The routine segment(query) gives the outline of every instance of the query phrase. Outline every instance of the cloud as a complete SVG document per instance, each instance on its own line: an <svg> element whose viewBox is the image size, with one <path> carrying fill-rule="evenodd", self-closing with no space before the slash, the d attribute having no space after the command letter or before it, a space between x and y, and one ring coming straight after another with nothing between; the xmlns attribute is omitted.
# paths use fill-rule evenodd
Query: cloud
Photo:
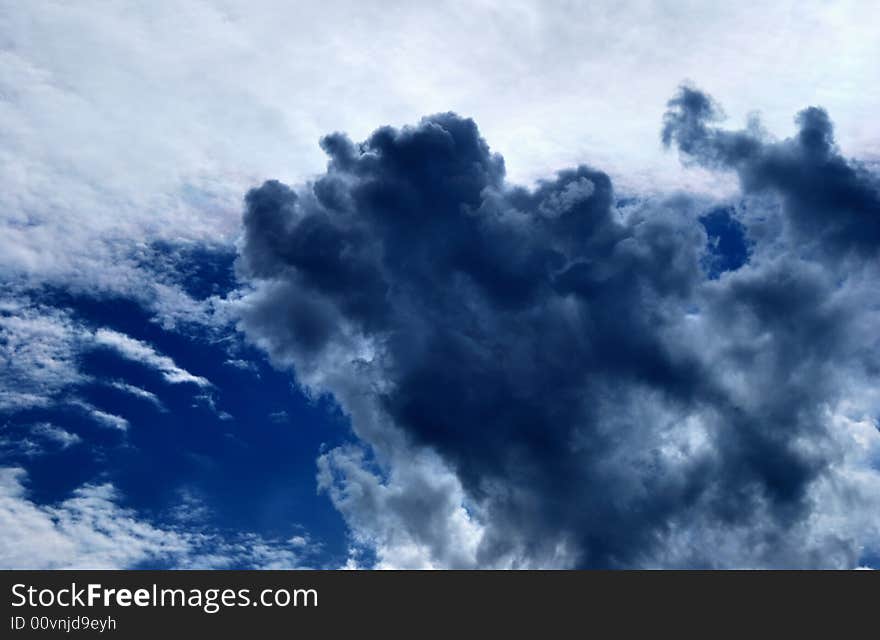
<svg viewBox="0 0 880 640"><path fill-rule="evenodd" d="M233 359L231 358L224 361L225 365L244 371L251 372L257 377L259 377L259 368L256 363L238 358Z"/></svg>
<svg viewBox="0 0 880 640"><path fill-rule="evenodd" d="M712 124L722 119L720 108L705 94L691 87L683 87L669 103L661 138L667 146L675 144L684 158L708 167L736 170L745 193L750 194L771 191L781 196L786 221L795 240L807 243L805 248L840 253L855 251L868 256L876 255L880 244L880 185L876 176L861 164L842 158L835 142L832 122L824 108L810 107L800 112L795 119L799 131L794 137L777 142L768 139L757 120L753 120L747 129L733 132L718 128Z"/></svg>
<svg viewBox="0 0 880 640"><path fill-rule="evenodd" d="M0 435L0 450L6 456L23 456L29 458L42 455L46 453L45 449L38 441L26 436L7 437L5 434L9 432L8 425L3 428L4 435Z"/></svg>
<svg viewBox="0 0 880 640"><path fill-rule="evenodd" d="M149 391L122 381L117 380L109 383L109 386L130 395L150 402L154 407L163 412L168 411L157 395Z"/></svg>
<svg viewBox="0 0 880 640"><path fill-rule="evenodd" d="M166 382L173 384L188 383L203 387L211 387L212 385L206 378L195 375L177 366L171 358L157 352L147 343L110 329L100 328L94 334L94 343L99 346L112 349L121 356L154 369L161 373Z"/></svg>
<svg viewBox="0 0 880 640"><path fill-rule="evenodd" d="M77 435L50 423L44 422L34 425L31 429L31 433L53 442L60 446L60 448L65 449L81 442L83 440Z"/></svg>
<svg viewBox="0 0 880 640"><path fill-rule="evenodd" d="M729 209L723 232L709 215L720 203L680 193L617 204L609 175L587 165L568 169L530 189L507 182L504 159L491 151L472 120L443 112L405 128L381 127L360 144L337 132L320 141L329 158L326 172L296 189L272 180L247 193L238 273L249 284L237 306L242 331L280 366L291 366L309 394L331 393L346 412L366 449L340 448L321 456L319 482L349 522L356 540L374 549L380 566L775 567L856 566L862 554L879 543L875 529L845 515L854 502L873 506L869 489L880 482L873 465L879 434L861 427L880 407L869 391L878 365L876 263L869 261L873 206L867 194L848 210L842 193L872 181L834 154L825 115L809 110L797 139L770 144L756 133L725 134L708 125L719 109L707 95L686 88L672 102L664 123L664 140L715 169L769 155L779 159L747 169L746 202ZM714 267L722 234L740 254ZM839 217L828 226L805 201ZM856 237L858 220L867 226L866 238ZM817 249L803 252L806 233ZM774 232L791 226L798 235Z"/></svg>
<svg viewBox="0 0 880 640"><path fill-rule="evenodd" d="M318 458L318 486L328 493L336 507L346 519L356 543L354 550L366 549L376 555L375 568L420 569L445 568L468 568L476 565L478 545L483 535L482 527L472 519L463 505L465 498L460 482L442 462L428 452L419 452L409 461L391 465L390 477L383 479L365 464L365 452L360 448L352 446L334 449Z"/></svg>
<svg viewBox="0 0 880 640"><path fill-rule="evenodd" d="M97 423L104 427L116 429L122 431L127 431L130 425L127 419L117 415L106 412L96 407L92 404L79 398L73 398L66 403L78 408L84 412Z"/></svg>
<svg viewBox="0 0 880 640"><path fill-rule="evenodd" d="M131 509L121 506L122 495L110 484L86 484L75 490L70 497L54 505L40 505L30 499L25 485L27 473L19 467L0 467L0 529L5 533L0 539L0 565L7 569L112 569L146 567L197 568L223 568L234 567L276 569L303 568L318 546L307 534L290 541L268 539L251 532L223 535L219 532L207 531L196 523L165 525L149 522Z"/></svg>
<svg viewBox="0 0 880 640"><path fill-rule="evenodd" d="M211 382L180 367L168 356L158 352L149 344L108 328L92 329L70 310L44 305L26 297L8 297L0 302L0 411L11 414L35 408L49 408L65 405L80 409L101 425L125 431L130 426L126 418L107 412L77 396L77 389L96 380L81 369L81 356L96 348L112 350L121 357L134 361L159 372L168 384L191 384L200 389L214 388ZM155 394L120 380L107 383L114 388L148 401L161 410L165 407ZM213 398L199 400L222 417L223 413L217 411Z"/></svg>
<svg viewBox="0 0 880 640"><path fill-rule="evenodd" d="M69 387L84 382L87 378L79 369L77 360L82 338L81 329L65 311L33 304L26 300L4 299L0 304L0 411L12 411L35 406L44 406Z"/></svg>
<svg viewBox="0 0 880 640"><path fill-rule="evenodd" d="M0 468L0 530L4 531L0 545L0 564L6 568L42 568L53 569L84 568L105 569L131 566L154 557L180 553L186 549L186 542L179 535L156 528L133 517L133 513L117 505L115 491L111 485L86 485L76 490L72 496L56 506L40 506L28 500L23 483L26 474L21 468Z"/></svg>
<svg viewBox="0 0 880 640"><path fill-rule="evenodd" d="M194 395L192 407L205 407L222 420L232 420L235 418L231 414L219 408L213 395L209 393Z"/></svg>
<svg viewBox="0 0 880 640"><path fill-rule="evenodd" d="M305 538L283 541L267 539L256 533L242 532L225 539L209 539L204 542L202 549L179 562L178 568L193 569L225 569L242 567L257 570L275 570L308 569L310 555L321 546L317 544L313 546ZM303 540L311 546L307 549L304 548Z"/></svg>
<svg viewBox="0 0 880 640"><path fill-rule="evenodd" d="M52 451L58 451L67 449L82 442L82 438L78 435L48 422L29 425L16 425L7 423L0 428L0 446L6 455L21 455L29 458L36 456L43 455Z"/></svg>

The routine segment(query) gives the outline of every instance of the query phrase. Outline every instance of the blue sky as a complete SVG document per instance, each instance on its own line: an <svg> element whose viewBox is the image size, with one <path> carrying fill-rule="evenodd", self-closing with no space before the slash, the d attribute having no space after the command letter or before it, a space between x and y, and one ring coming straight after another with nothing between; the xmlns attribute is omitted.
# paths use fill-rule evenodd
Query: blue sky
<svg viewBox="0 0 880 640"><path fill-rule="evenodd" d="M468 3L236 2L13 3L0 1L0 540L0 567L242 568L341 567L850 567L874 565L880 551L880 417L878 313L880 40L878 8L871 2L688 3Z"/></svg>
<svg viewBox="0 0 880 640"><path fill-rule="evenodd" d="M234 541L241 532L255 533L285 549L294 549L304 565L329 566L346 562L346 532L343 521L327 499L317 495L314 460L322 448L336 446L349 438L346 419L328 398L309 398L297 390L289 373L276 371L256 349L243 345L231 331L208 335L199 327L164 329L149 310L129 298L48 288L18 293L18 297L60 312L76 330L105 337L77 349L71 360L76 374L44 403L8 407L3 416L4 463L26 469L29 498L40 504L60 503L81 485L111 483L123 497L118 504L168 527L193 526L194 530ZM183 258L174 260L184 286L196 299L230 292L233 256L227 251L182 250ZM173 362L174 371L112 347L114 337L134 342ZM146 560L144 566L175 566L172 559L157 557ZM250 560L230 558L229 568L252 567ZM309 540L309 548L289 543L293 539ZM156 248L159 254L171 255L172 247ZM196 381L171 382L175 376ZM15 389L16 383L6 379L7 388Z"/></svg>

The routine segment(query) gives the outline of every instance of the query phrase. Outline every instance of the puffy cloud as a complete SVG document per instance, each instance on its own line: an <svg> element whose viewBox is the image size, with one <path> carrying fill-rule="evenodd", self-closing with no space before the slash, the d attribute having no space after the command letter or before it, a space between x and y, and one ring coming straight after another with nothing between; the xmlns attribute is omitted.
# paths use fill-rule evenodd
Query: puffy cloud
<svg viewBox="0 0 880 640"><path fill-rule="evenodd" d="M66 449L83 441L79 435L70 432L63 428L47 422L29 425L15 425L7 423L0 428L0 447L5 455L32 457L44 454L53 450L57 451Z"/></svg>
<svg viewBox="0 0 880 640"><path fill-rule="evenodd" d="M878 544L876 529L845 516L853 502L873 506L877 431L864 428L880 408L866 391L878 369L876 264L860 259L870 253L875 215L871 176L841 159L832 146L828 117L816 109L805 112L797 138L776 143L766 141L756 122L748 132L727 133L711 125L719 110L707 95L686 87L672 102L664 123L663 140L710 167L737 167L750 200L725 212L726 221L710 217L717 204L682 194L618 204L606 173L581 165L529 189L507 182L503 158L492 152L472 121L448 112L425 118L415 127L378 129L362 143L334 133L320 143L330 159L325 173L297 189L272 180L247 193L238 270L251 287L237 304L242 330L280 365L291 366L308 392L333 394L368 449L335 449L321 457L319 481L351 525L356 540L374 549L380 566L855 566L865 550ZM816 248L804 251L805 236Z"/></svg>

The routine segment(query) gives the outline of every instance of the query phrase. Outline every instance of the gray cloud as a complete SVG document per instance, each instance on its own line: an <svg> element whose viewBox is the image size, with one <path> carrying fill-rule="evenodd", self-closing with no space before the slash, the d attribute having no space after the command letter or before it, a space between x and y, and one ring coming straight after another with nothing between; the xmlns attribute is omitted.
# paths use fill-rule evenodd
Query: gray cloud
<svg viewBox="0 0 880 640"><path fill-rule="evenodd" d="M675 144L685 158L709 167L736 170L745 193L773 192L781 196L787 222L795 240L806 244L802 251L812 248L837 254L855 251L868 256L875 255L880 247L880 185L875 175L862 165L842 157L835 142L832 122L824 109L811 106L797 114L798 135L782 141L770 141L755 119L746 130L730 132L713 125L722 118L721 110L705 93L685 86L671 102L665 115L662 139L667 146Z"/></svg>

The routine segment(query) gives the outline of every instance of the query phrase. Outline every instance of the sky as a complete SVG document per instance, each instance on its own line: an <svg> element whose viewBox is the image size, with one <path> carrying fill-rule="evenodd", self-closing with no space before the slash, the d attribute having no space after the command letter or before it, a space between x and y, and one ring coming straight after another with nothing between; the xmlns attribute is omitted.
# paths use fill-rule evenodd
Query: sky
<svg viewBox="0 0 880 640"><path fill-rule="evenodd" d="M0 568L840 568L875 567L880 559L880 317L880 120L880 8L875 2L376 2L0 2Z"/></svg>

